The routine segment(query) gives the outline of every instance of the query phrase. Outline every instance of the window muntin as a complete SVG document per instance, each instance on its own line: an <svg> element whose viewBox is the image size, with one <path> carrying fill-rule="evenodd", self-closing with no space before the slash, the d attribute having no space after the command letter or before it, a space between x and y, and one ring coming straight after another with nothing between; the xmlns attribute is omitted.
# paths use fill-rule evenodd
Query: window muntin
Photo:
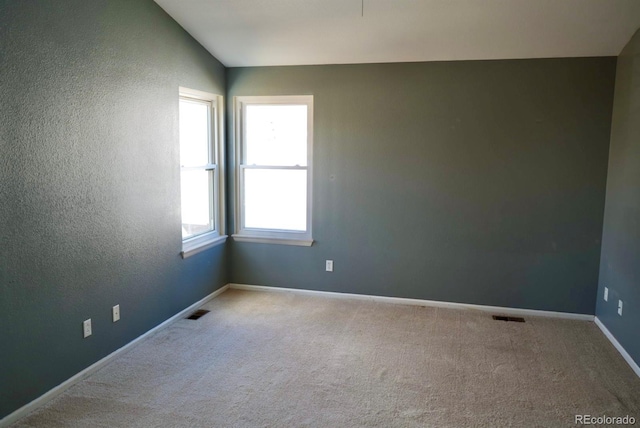
<svg viewBox="0 0 640 428"><path fill-rule="evenodd" d="M179 120L181 180L181 203L183 254L208 245L223 236L222 209L223 211L222 173L219 163L223 158L221 140L220 118L221 97L211 94L181 88L179 99Z"/></svg>
<svg viewBox="0 0 640 428"><path fill-rule="evenodd" d="M236 98L237 114L239 202L238 207L238 237L271 238L275 240L306 241L302 245L311 245L311 179L313 124L313 96L287 96L282 97L240 97Z"/></svg>

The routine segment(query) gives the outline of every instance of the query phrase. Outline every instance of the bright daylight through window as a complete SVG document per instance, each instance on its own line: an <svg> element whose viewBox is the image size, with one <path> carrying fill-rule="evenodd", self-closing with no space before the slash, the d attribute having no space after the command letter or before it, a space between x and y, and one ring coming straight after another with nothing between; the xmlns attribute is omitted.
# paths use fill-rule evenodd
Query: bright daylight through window
<svg viewBox="0 0 640 428"><path fill-rule="evenodd" d="M221 195L221 169L219 163L223 158L220 145L220 97L210 94L181 88L179 102L180 157L181 173L181 200L183 257L223 241Z"/></svg>
<svg viewBox="0 0 640 428"><path fill-rule="evenodd" d="M313 122L313 96L276 96L272 97L237 97L236 102L236 121L239 159L238 172L239 191L238 218L238 230L235 239L262 242L270 242L294 245L311 245L311 177Z"/></svg>

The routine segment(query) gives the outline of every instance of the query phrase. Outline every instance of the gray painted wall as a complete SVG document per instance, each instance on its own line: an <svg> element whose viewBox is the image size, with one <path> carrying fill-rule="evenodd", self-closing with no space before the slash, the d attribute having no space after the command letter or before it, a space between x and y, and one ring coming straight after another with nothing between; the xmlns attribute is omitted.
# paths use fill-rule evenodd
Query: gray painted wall
<svg viewBox="0 0 640 428"><path fill-rule="evenodd" d="M640 83L640 32L637 32L618 57L614 101L603 235L600 275L596 314L639 365L640 363ZM623 300L623 317L617 316L618 299ZM609 288L609 301L604 303L603 296L605 286Z"/></svg>
<svg viewBox="0 0 640 428"><path fill-rule="evenodd" d="M593 314L597 289L615 67L615 58L562 59L282 67L236 68L227 70L228 112L234 96L259 95L313 94L315 98L314 173L314 245L310 248L235 242L231 244L232 282L391 296ZM334 259L334 273L324 272L324 259ZM230 114L227 129L233 129Z"/></svg>
<svg viewBox="0 0 640 428"><path fill-rule="evenodd" d="M0 154L0 419L228 282L225 246L218 247L184 260L179 257L181 246L177 99L178 85L225 94L225 68L189 36L151 0L1 1L0 6ZM93 318L93 337L82 339L81 322ZM111 324L110 309L120 303L122 320Z"/></svg>

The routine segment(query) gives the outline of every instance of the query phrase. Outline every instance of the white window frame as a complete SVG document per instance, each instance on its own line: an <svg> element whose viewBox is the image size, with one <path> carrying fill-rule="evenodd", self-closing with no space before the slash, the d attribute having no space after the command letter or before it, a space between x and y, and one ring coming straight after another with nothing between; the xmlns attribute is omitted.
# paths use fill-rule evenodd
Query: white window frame
<svg viewBox="0 0 640 428"><path fill-rule="evenodd" d="M183 99L209 102L211 107L211 112L209 132L209 163L202 167L208 171L213 170L213 182L210 187L209 200L211 206L212 220L214 227L212 231L183 239L181 257L186 258L217 245L223 244L227 238L225 234L225 188L224 179L225 173L224 166L225 162L224 147L224 105L222 96L189 88L179 87L179 100ZM192 169L181 165L180 170Z"/></svg>
<svg viewBox="0 0 640 428"><path fill-rule="evenodd" d="M281 244L287 245L308 246L313 245L312 232L312 204L313 196L312 192L313 186L312 180L313 154L313 95L301 95L299 96L239 96L234 98L235 121L236 163L236 233L232 235L235 241ZM261 168L307 170L307 231L297 231L266 229L246 228L244 224L244 170L251 168ZM299 166L265 166L249 165L245 164L246 154L246 109L247 105L307 105L307 165L303 167Z"/></svg>

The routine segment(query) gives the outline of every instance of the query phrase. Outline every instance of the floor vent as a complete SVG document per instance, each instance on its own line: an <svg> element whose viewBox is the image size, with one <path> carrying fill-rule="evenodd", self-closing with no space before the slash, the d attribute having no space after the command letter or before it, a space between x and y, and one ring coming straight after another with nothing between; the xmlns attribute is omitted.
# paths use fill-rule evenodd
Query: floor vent
<svg viewBox="0 0 640 428"><path fill-rule="evenodd" d="M198 319L209 312L208 310L204 310L200 309L191 314L187 319L193 320L197 320Z"/></svg>
<svg viewBox="0 0 640 428"><path fill-rule="evenodd" d="M493 315L493 319L496 320L502 321L521 322L521 323L525 322L524 318L520 317L511 317L507 316Z"/></svg>

